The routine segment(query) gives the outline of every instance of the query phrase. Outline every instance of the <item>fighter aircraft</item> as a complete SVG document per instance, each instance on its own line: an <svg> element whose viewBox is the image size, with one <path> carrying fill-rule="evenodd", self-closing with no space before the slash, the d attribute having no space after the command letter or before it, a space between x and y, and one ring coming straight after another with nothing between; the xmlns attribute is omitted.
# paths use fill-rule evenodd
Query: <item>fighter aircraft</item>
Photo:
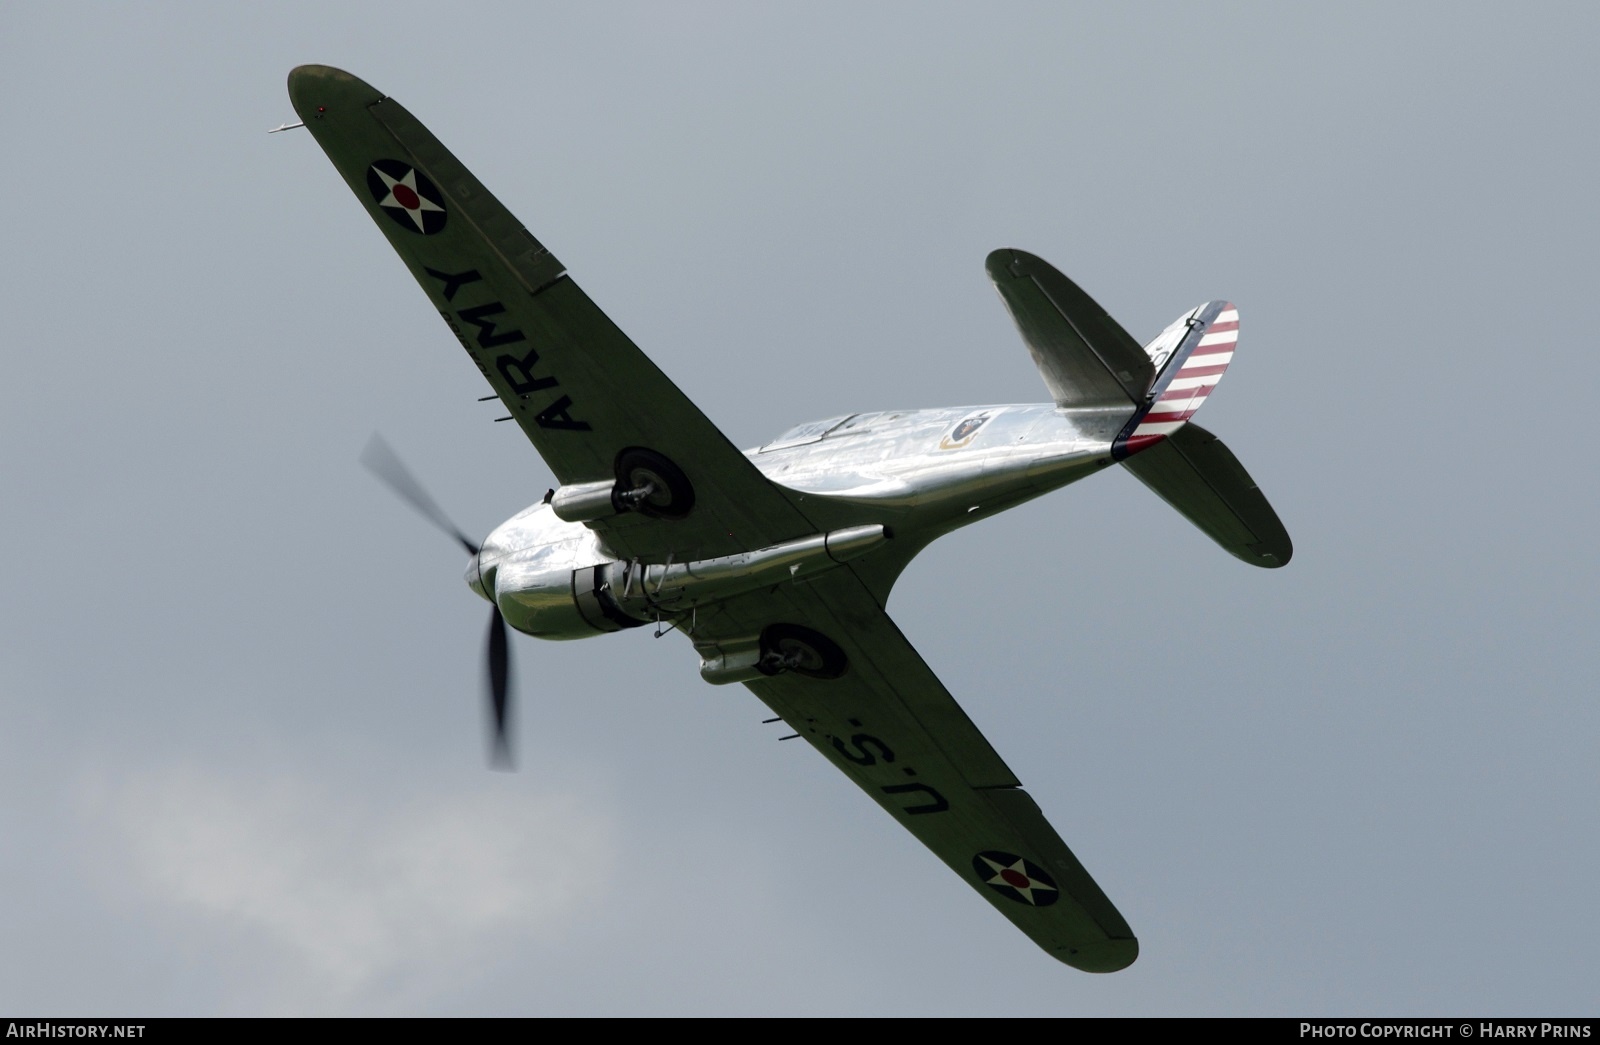
<svg viewBox="0 0 1600 1045"><path fill-rule="evenodd" d="M707 683L742 683L1045 951L1081 971L1110 972L1132 964L1139 948L1128 924L1044 817L1019 781L884 611L893 583L915 555L937 537L1119 463L1232 554L1255 566L1278 567L1290 560L1291 543L1275 513L1227 447L1190 420L1233 359L1239 316L1232 303L1217 300L1189 309L1143 348L1074 283L1039 258L1010 248L991 253L986 266L1053 399L1048 403L852 414L796 426L755 450L740 452L577 286L557 259L405 108L347 72L311 64L291 71L288 86L294 109L422 287L444 322L561 484L476 544L455 528L392 455L378 447L368 462L469 552L466 584L491 604L488 671L496 760L507 761L507 627L545 639L574 639L644 627L679 631L691 640Z"/></svg>

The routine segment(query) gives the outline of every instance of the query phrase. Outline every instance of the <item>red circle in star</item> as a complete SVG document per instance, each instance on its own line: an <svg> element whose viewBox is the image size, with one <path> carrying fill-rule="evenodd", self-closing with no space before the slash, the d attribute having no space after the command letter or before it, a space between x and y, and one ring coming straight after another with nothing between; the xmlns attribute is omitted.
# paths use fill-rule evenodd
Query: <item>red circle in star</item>
<svg viewBox="0 0 1600 1045"><path fill-rule="evenodd" d="M393 159L380 158L374 161L367 171L367 186L373 201L384 214L409 233L431 235L444 231L447 215L442 193L424 173L408 163Z"/></svg>
<svg viewBox="0 0 1600 1045"><path fill-rule="evenodd" d="M985 851L974 855L973 870L980 881L1011 901L1037 907L1050 906L1060 898L1060 892L1054 881L1045 870L1016 854L1000 851Z"/></svg>

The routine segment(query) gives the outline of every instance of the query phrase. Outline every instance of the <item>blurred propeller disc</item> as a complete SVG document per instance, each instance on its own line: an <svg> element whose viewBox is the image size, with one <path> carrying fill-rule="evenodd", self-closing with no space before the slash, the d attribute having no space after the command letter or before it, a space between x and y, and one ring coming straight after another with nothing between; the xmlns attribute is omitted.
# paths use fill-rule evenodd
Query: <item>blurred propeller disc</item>
<svg viewBox="0 0 1600 1045"><path fill-rule="evenodd" d="M514 769L509 738L511 668L507 625L497 605L493 605L486 647L485 680L492 729L491 736L490 765L495 769ZM481 547L473 542L453 523L380 435L375 433L361 455L361 462L397 494L437 527L456 541L471 555L479 554Z"/></svg>

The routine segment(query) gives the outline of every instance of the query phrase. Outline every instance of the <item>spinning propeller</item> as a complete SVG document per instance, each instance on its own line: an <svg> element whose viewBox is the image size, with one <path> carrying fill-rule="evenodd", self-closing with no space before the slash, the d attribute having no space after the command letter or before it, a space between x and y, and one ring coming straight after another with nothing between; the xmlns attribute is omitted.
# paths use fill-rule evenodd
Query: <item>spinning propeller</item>
<svg viewBox="0 0 1600 1045"><path fill-rule="evenodd" d="M510 671L510 661L507 625L491 594L492 615L486 645L486 681L493 726L490 762L494 768L513 769L508 733ZM481 549L458 529L379 435L375 433L360 457L364 465L439 529L454 539L472 556L477 556Z"/></svg>

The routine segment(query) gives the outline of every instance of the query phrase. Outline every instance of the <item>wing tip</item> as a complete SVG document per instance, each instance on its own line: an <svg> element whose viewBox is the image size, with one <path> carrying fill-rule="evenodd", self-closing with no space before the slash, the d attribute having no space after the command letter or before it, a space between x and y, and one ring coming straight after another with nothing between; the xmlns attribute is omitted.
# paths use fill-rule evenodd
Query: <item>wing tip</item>
<svg viewBox="0 0 1600 1045"><path fill-rule="evenodd" d="M1281 568L1289 563L1293 555L1293 546L1285 533L1278 540L1251 545L1235 551L1235 555L1243 561L1262 568L1273 569Z"/></svg>
<svg viewBox="0 0 1600 1045"><path fill-rule="evenodd" d="M1087 944L1060 947L1054 953L1059 960L1081 971L1093 973L1111 973L1127 968L1137 959L1139 951L1137 939L1130 937L1106 939Z"/></svg>
<svg viewBox="0 0 1600 1045"><path fill-rule="evenodd" d="M369 105L383 99L384 95L369 84L350 73L332 66L317 64L305 64L293 68L288 75L287 83L291 101L304 119L306 112L301 110L301 105L328 104L335 99L352 98L360 105Z"/></svg>

